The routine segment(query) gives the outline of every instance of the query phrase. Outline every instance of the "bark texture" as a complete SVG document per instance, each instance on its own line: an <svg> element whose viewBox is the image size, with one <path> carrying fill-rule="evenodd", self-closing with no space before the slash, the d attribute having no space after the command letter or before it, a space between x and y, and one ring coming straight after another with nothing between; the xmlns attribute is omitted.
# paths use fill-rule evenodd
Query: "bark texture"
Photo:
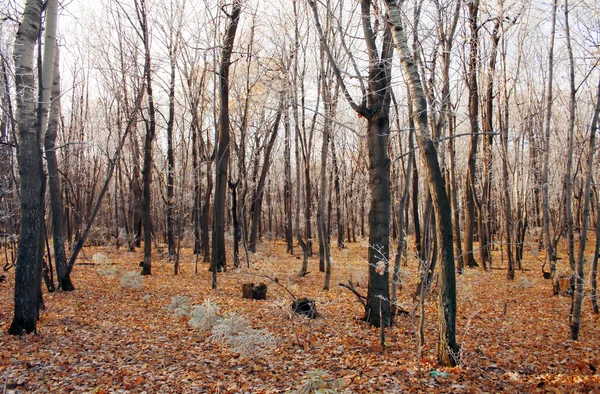
<svg viewBox="0 0 600 394"><path fill-rule="evenodd" d="M451 207L438 161L437 152L429 131L426 99L417 66L408 47L401 17L401 10L395 0L385 0L389 16L389 22L392 26L393 38L400 55L400 60L411 94L416 119L415 124L415 133L421 156L425 166L427 182L435 209L435 214L440 264L440 286L438 314L438 362L443 365L454 366L459 362L459 346L456 340L456 289L452 226Z"/></svg>
<svg viewBox="0 0 600 394"><path fill-rule="evenodd" d="M36 332L39 315L39 302L41 295L42 248L43 214L43 167L36 111L37 98L35 93L34 50L40 29L42 0L28 0L25 4L22 20L18 30L14 49L15 71L18 135L19 140L18 163L20 177L21 229L17 255L14 297L14 317L8 332L13 335Z"/></svg>

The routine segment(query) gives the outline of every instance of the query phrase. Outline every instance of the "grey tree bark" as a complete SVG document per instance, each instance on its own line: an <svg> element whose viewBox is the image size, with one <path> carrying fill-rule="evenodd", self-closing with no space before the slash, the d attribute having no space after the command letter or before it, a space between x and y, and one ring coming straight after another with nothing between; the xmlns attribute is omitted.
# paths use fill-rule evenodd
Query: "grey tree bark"
<svg viewBox="0 0 600 394"><path fill-rule="evenodd" d="M155 117L156 113L152 85L152 71L150 45L150 35L148 22L147 20L148 12L145 0L135 0L135 7L144 49L144 76L145 80L146 96L148 107L148 119L146 122L146 131L144 141L143 155L144 159L142 174L142 205L141 216L143 232L144 248L144 258L143 262L142 275L151 275L152 232L151 203L152 196L151 191L153 163L153 143L156 132L156 121Z"/></svg>
<svg viewBox="0 0 600 394"><path fill-rule="evenodd" d="M551 223L549 201L549 166L551 122L553 99L553 81L554 59L554 48L556 25L557 0L552 0L552 7L550 45L548 56L548 70L545 104L544 134L543 141L543 167L541 180L543 212L543 230L545 242L546 253L546 257L550 264L551 274L553 278L556 271L556 251L554 250L550 227Z"/></svg>
<svg viewBox="0 0 600 394"><path fill-rule="evenodd" d="M463 250L465 254L464 258L466 267L477 267L478 265L474 257L474 249L475 215L475 206L476 192L475 188L476 180L476 162L479 139L479 101L478 82L477 78L479 55L478 51L479 43L479 28L478 24L479 4L479 0L474 0L467 3L469 15L469 25L470 33L469 44L470 48L468 64L468 72L466 81L469 92L469 120L471 133L467 169L467 175L465 181L465 227L464 246ZM484 246L481 237L481 230L480 233L480 247Z"/></svg>
<svg viewBox="0 0 600 394"><path fill-rule="evenodd" d="M20 335L37 331L41 292L41 277L43 253L43 228L44 178L41 148L41 114L37 112L36 106L39 102L36 92L36 81L34 67L34 52L41 26L42 0L27 0L25 5L14 48L15 75L18 135L19 144L18 157L18 164L20 176L21 229L18 247L15 278L14 303L14 316L8 334Z"/></svg>
<svg viewBox="0 0 600 394"><path fill-rule="evenodd" d="M372 2L368 0L360 0L360 7L363 36L369 61L368 75L365 82L362 77L358 77L362 93L361 101L358 105L352 98L347 88L342 74L328 45L320 23L317 7L313 0L309 0L318 34L341 90L352 109L359 115L367 119L367 144L369 163L369 187L371 194L371 204L369 212L369 247L368 252L369 282L364 319L374 326L378 327L391 325L392 321L390 310L389 261L389 235L391 204L390 197L390 161L388 154L389 124L391 69L393 46L389 25L382 26L380 42L372 24ZM355 61L351 60L355 73L360 76ZM347 54L351 55L343 42L341 43Z"/></svg>
<svg viewBox="0 0 600 394"><path fill-rule="evenodd" d="M59 55L57 49L55 54L54 79L52 85L50 114L44 140L44 145L48 175L48 181L52 222L53 249L57 276L58 288L64 291L72 291L74 288L67 270L67 263L65 249L65 242L63 220L63 211L62 190L57 158L56 151L56 140L60 118L61 104L60 97L61 93L59 67Z"/></svg>
<svg viewBox="0 0 600 394"><path fill-rule="evenodd" d="M572 193L573 189L572 172L573 164L575 117L576 119L576 98L575 75L574 59L571 39L569 19L569 1L565 0L564 9L565 34L569 63L569 116L567 144L567 166L564 178L564 213L567 230L568 248L569 262L572 269L575 270L575 257L574 224L572 205Z"/></svg>
<svg viewBox="0 0 600 394"><path fill-rule="evenodd" d="M416 118L415 125L416 136L422 159L425 164L428 186L434 203L440 262L440 286L438 316L438 338L437 357L440 364L448 366L455 366L459 361L460 349L456 339L456 289L452 226L451 207L438 161L437 152L429 131L426 99L418 70L412 54L408 47L403 25L401 6L394 0L385 0L389 17L388 21L392 28L392 35L400 56L400 60L411 94Z"/></svg>
<svg viewBox="0 0 600 394"><path fill-rule="evenodd" d="M600 114L600 80L599 78L596 97L596 103L590 128L589 147L590 151L588 159L587 168L588 172L585 185L583 214L583 218L575 277L575 291L573 305L573 312L570 324L571 331L570 334L570 339L577 340L579 335L581 319L581 308L583 300L583 289L585 256L584 258L590 215L591 186L593 176L596 139Z"/></svg>
<svg viewBox="0 0 600 394"><path fill-rule="evenodd" d="M218 140L216 144L216 161L215 184L212 236L212 255L210 269L213 273L212 287L217 288L217 271L225 271L226 267L225 234L225 204L230 145L229 93L229 73L234 42L241 11L241 4L240 0L234 0L232 7L229 24L226 30L222 50L221 62L219 68L219 103Z"/></svg>

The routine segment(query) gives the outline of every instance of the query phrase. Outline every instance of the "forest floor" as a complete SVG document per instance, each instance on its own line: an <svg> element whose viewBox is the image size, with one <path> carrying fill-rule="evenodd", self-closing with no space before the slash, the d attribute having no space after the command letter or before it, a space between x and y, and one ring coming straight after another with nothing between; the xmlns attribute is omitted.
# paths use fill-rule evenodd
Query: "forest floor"
<svg viewBox="0 0 600 394"><path fill-rule="evenodd" d="M138 273L142 254L108 247L87 247L72 276L76 291L44 293L46 309L42 312L37 334L15 337L6 334L12 319L14 270L4 273L7 277L0 287L0 392L87 392L94 393L131 392L267 393L290 392L308 393L329 388L331 393L408 392L600 392L600 318L592 313L589 297L584 300L580 341L568 340L570 297L553 296L552 283L541 276L543 253L528 250L523 267L514 281L508 281L504 270L470 269L457 277L458 310L456 335L461 346L461 366L443 369L436 365L437 290L435 285L426 298L424 357L417 359L418 312L412 296L417 284L417 261L411 257L403 271L399 303L412 314L397 317L394 326L385 330L385 349L380 348L379 331L360 320L364 311L353 294L337 284L352 279L360 293L367 293L366 241L354 244L342 251L332 247L333 258L332 289L322 291L324 275L318 271L318 254L310 262L308 277L297 278L302 258L285 254L285 244L268 241L260 245L258 253L250 255L251 267L218 274L218 290L212 290L207 265L200 262L194 275L194 257L187 248L182 251L181 274L173 276L173 265L160 251L153 256L152 276L135 277L123 286L118 278L131 271ZM188 296L189 304L218 306L218 315L256 335L244 338L259 348L236 348L234 342L218 341L214 330L193 327L191 317L168 309L176 296ZM314 298L319 315L315 320L290 313L291 296L279 285L259 276L275 277L296 296ZM265 301L242 299L240 290L243 282L266 282L269 292ZM499 269L502 265L499 250L493 256ZM141 288L131 288L139 278Z"/></svg>

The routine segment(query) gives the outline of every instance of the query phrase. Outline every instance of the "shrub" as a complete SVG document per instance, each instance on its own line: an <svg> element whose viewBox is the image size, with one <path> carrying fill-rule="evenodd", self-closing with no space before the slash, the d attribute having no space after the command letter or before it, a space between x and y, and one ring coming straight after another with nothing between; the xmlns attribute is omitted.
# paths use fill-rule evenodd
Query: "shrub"
<svg viewBox="0 0 600 394"><path fill-rule="evenodd" d="M189 316L188 324L193 327L203 332L207 331L211 331L210 340L216 343L221 343L231 348L232 351L238 353L242 356L261 356L276 345L276 341L273 335L267 329L257 330L248 325L246 317L235 313L230 313L224 317L218 314L220 307L208 299L201 305L189 306L189 299L185 296L177 296L172 298L171 304L166 308L178 316Z"/></svg>
<svg viewBox="0 0 600 394"><path fill-rule="evenodd" d="M189 305L189 298L186 296L177 296L172 298L172 303L166 308L179 317L187 315L190 313L191 308Z"/></svg>
<svg viewBox="0 0 600 394"><path fill-rule="evenodd" d="M207 331L212 329L218 322L222 318L216 314L219 309L218 305L213 303L208 299L201 305L194 305L189 313L190 319L188 324L202 331Z"/></svg>
<svg viewBox="0 0 600 394"><path fill-rule="evenodd" d="M133 271L129 271L122 275L119 279L121 286L125 288L136 289L143 287L143 283L142 282L141 277L137 272Z"/></svg>
<svg viewBox="0 0 600 394"><path fill-rule="evenodd" d="M97 269L97 273L98 272L100 276L107 277L111 277L116 278L119 274L119 267L115 265L104 265Z"/></svg>
<svg viewBox="0 0 600 394"><path fill-rule="evenodd" d="M111 263L110 258L104 254L102 253L95 253L92 257L93 262L98 265L106 265Z"/></svg>
<svg viewBox="0 0 600 394"><path fill-rule="evenodd" d="M238 353L242 356L261 356L276 345L275 337L266 329L261 330L257 330L247 325L245 316L232 313L223 319L212 329L211 338L214 342L219 342L224 343L230 347L232 351Z"/></svg>

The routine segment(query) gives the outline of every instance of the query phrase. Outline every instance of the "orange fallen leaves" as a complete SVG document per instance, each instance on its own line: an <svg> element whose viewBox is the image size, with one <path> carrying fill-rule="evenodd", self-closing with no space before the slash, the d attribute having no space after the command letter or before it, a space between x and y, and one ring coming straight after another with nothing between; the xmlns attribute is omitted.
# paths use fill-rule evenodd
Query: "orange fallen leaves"
<svg viewBox="0 0 600 394"><path fill-rule="evenodd" d="M569 298L552 296L551 283L542 279L537 260L524 261L530 271L518 272L515 282L507 282L503 271L495 270L488 272L469 270L457 278L458 309L457 324L458 339L462 346L462 366L450 369L436 366L437 294L427 294L424 359L417 360L417 316L398 316L395 326L386 330L386 348L383 352L379 344L378 332L361 321L362 311L354 296L342 288L334 287L328 292L322 290L323 277L318 271L318 256L310 260L310 276L296 278L301 260L285 254L285 245L266 243L252 258L252 267L218 274L219 290L211 290L207 265L199 265L199 274L194 276L194 258L187 248L182 256L180 275L172 276L172 264L156 255L153 261L153 275L144 278L141 290L121 288L118 278L100 276L98 265L77 265L73 275L76 292L44 294L47 309L42 313L38 334L15 338L6 334L12 315L13 272L7 272L7 280L0 285L0 376L10 390L29 392L47 391L108 393L120 390L135 392L175 392L268 393L300 388L309 371L324 370L336 381L338 390L352 392L571 392L600 390L600 377L595 369L600 367L597 340L600 335L600 320L590 312L589 299L584 305L581 341L567 341ZM253 329L267 329L277 340L276 348L263 357L242 357L224 345L211 342L207 333L198 331L187 324L190 316L177 316L166 309L174 296L187 296L192 304L201 304L208 299L220 306L220 314L241 313ZM289 295L280 287L270 282L266 302L241 299L241 284L263 274L277 278L297 295L315 299L321 316L314 320L289 315ZM349 277L360 278L359 292L366 292L366 248L352 244L350 253L333 250L333 282L346 282ZM106 248L86 248L86 254L102 253L123 272L138 270L139 254ZM410 293L416 283L416 261L411 260L401 274L405 290L398 301L411 312L415 306Z"/></svg>

